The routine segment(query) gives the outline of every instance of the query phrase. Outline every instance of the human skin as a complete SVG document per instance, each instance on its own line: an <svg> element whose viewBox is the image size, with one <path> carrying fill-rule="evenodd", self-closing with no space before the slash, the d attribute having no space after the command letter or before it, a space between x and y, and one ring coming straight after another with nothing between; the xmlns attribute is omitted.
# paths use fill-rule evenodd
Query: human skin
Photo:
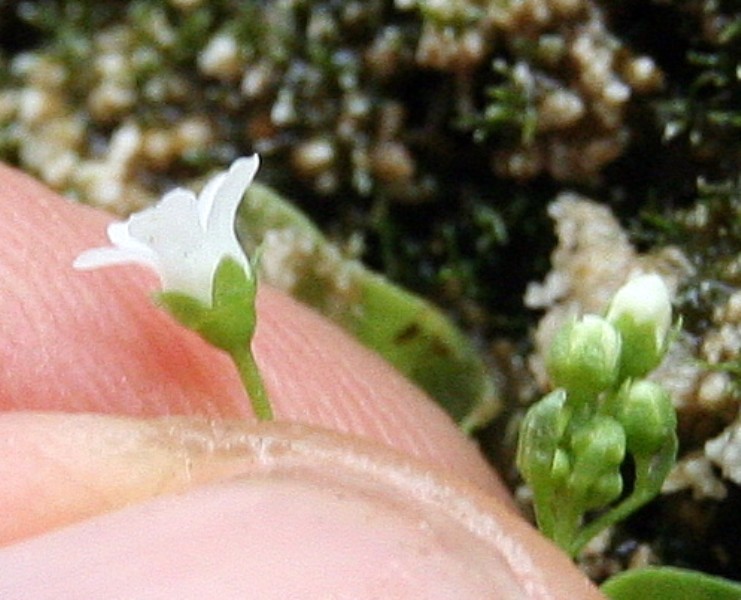
<svg viewBox="0 0 741 600"><path fill-rule="evenodd" d="M173 322L149 300L157 277L137 265L77 273L70 266L76 254L104 243L108 215L68 202L16 170L0 167L0 445L0 598L173 597L346 598L600 598L599 594L563 555L518 516L503 486L473 445L425 395L379 358L307 308L268 286L260 286L255 353L276 412L276 424L256 424L246 397L228 358Z"/></svg>

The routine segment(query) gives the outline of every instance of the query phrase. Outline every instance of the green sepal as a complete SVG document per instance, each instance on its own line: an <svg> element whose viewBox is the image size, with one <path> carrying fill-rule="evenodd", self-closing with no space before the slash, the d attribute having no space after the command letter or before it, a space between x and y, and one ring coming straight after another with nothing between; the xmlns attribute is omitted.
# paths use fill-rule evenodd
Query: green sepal
<svg viewBox="0 0 741 600"><path fill-rule="evenodd" d="M600 508L619 497L622 487L615 479L616 474L621 481L620 466L625 458L626 446L625 432L619 422L608 416L595 416L580 427L571 435L570 446L574 464L572 474L568 483L569 490L574 502L582 513L593 509ZM609 499L597 491L605 486L613 491L617 489L617 493L611 493ZM603 481L599 480L607 476Z"/></svg>
<svg viewBox="0 0 741 600"><path fill-rule="evenodd" d="M618 378L621 352L621 339L619 333L608 321L596 315L585 315L584 317L570 321L560 329L554 338L547 356L547 368L552 381L556 386L566 388L575 400L589 399L614 385Z"/></svg>
<svg viewBox="0 0 741 600"><path fill-rule="evenodd" d="M156 295L157 301L175 318L186 327L195 331L211 344L230 353L247 347L254 333L256 322L255 302L256 290L256 281L251 271L248 275L242 265L234 259L227 256L222 259L215 271L212 290L212 306L208 307L203 303L187 295L177 292L162 292Z"/></svg>
<svg viewBox="0 0 741 600"><path fill-rule="evenodd" d="M209 308L206 304L188 295L178 292L172 292L162 291L154 294L155 301L157 305L163 308L180 323L187 328L198 332L206 318Z"/></svg>
<svg viewBox="0 0 741 600"><path fill-rule="evenodd" d="M669 294L665 284L658 275L643 275L630 280L617 291L611 301L606 314L606 319L614 325L622 336L623 344L620 375L620 379L643 377L659 365L667 351L670 340L671 320L672 309Z"/></svg>
<svg viewBox="0 0 741 600"><path fill-rule="evenodd" d="M741 596L741 584L726 579L689 570L672 567L648 567L640 569L628 570L609 579L601 586L601 591L612 600L636 600L647 598L654 600L738 600Z"/></svg>
<svg viewBox="0 0 741 600"><path fill-rule="evenodd" d="M569 411L565 408L567 396L563 389L557 389L552 392L530 407L525 416L520 428L516 460L517 466L526 482L538 493L543 489L556 487L553 477L554 473L562 479L565 474L564 470L568 468L568 456L558 456L558 450L569 422Z"/></svg>
<svg viewBox="0 0 741 600"><path fill-rule="evenodd" d="M646 375L659 365L667 351L667 337L659 338L656 326L650 323L638 322L628 314L616 318L611 322L620 331L623 341L623 349L620 366L620 379L642 377Z"/></svg>
<svg viewBox="0 0 741 600"><path fill-rule="evenodd" d="M214 275L212 298L214 309L229 307L239 307L254 306L254 302L257 288L255 278L252 273L248 276L240 262L229 256L225 256L219 263Z"/></svg>
<svg viewBox="0 0 741 600"><path fill-rule="evenodd" d="M652 381L642 380L632 381L628 380L621 387L618 393L609 399L605 407L622 425L626 433L628 451L636 456L650 457L659 452L669 437L675 435L677 424L676 412L672 404L670 394L660 385Z"/></svg>

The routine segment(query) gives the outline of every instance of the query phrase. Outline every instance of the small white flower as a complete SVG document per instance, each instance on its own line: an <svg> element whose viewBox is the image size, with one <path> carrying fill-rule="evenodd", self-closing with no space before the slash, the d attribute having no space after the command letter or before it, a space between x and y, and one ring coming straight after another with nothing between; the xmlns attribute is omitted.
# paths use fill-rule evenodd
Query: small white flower
<svg viewBox="0 0 741 600"><path fill-rule="evenodd" d="M623 351L621 369L622 377L642 377L657 366L663 358L668 348L672 318L672 309L668 290L662 278L654 273L639 276L627 282L615 295L607 312L606 319L617 328L623 338Z"/></svg>
<svg viewBox="0 0 741 600"><path fill-rule="evenodd" d="M210 306L212 301L212 288L215 271L223 258L229 256L241 264L248 276L252 273L249 261L237 239L234 226L237 209L259 166L259 158L254 155L236 160L228 170L213 177L205 186L197 198L193 192L179 187L167 193L158 204L130 216L127 221L112 223L106 231L113 247L103 247L84 251L74 262L74 267L83 270L128 263L140 263L158 272L164 290L186 294Z"/></svg>
<svg viewBox="0 0 741 600"><path fill-rule="evenodd" d="M619 289L612 300L607 313L607 319L613 322L618 322L624 319L629 319L637 326L648 326L652 329L657 347L663 346L671 327L672 313L671 303L668 288L660 276L652 273L640 275L630 280Z"/></svg>

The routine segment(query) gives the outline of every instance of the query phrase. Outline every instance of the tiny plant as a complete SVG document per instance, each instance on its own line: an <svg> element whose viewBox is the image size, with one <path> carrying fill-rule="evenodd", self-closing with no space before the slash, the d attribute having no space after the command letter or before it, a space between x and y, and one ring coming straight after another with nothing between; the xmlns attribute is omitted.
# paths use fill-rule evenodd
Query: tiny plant
<svg viewBox="0 0 741 600"><path fill-rule="evenodd" d="M677 449L676 416L669 394L662 386L644 378L663 360L671 337L671 306L666 286L657 274L638 276L623 286L615 295L605 316L587 314L566 324L553 341L547 360L547 369L555 389L531 407L523 420L518 444L517 465L525 481L531 487L538 527L571 556L576 556L587 542L603 529L623 519L657 495L665 478L675 461ZM627 460L632 460L634 477L630 486L625 485L623 468Z"/></svg>
<svg viewBox="0 0 741 600"><path fill-rule="evenodd" d="M238 207L260 164L257 156L237 159L227 171L218 174L209 181L197 197L189 190L178 188L167 193L158 204L130 216L126 222L114 222L108 228L108 236L112 246L87 250L74 261L75 268L85 270L127 263L139 263L151 268L159 275L163 290L156 295L156 302L183 325L196 332L209 343L228 353L233 360L249 396L256 416L263 421L272 419L272 409L250 347L257 319L255 305L257 279L254 268L236 237L235 222Z"/></svg>

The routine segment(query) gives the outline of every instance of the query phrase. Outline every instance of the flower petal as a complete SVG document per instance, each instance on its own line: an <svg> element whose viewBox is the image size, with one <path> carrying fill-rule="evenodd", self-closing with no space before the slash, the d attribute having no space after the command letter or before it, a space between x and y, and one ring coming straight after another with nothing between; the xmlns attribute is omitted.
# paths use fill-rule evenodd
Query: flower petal
<svg viewBox="0 0 741 600"><path fill-rule="evenodd" d="M158 204L130 216L126 222L111 224L108 229L108 237L115 248L99 248L85 253L74 263L80 268L90 268L132 262L142 263L155 269L160 277L164 290L186 294L208 305L211 301L214 273L221 260L228 256L234 258L250 275L251 266L236 236L234 222L238 207L259 166L259 158L253 156L236 160L227 171L219 173L208 182L199 196L184 188L177 188L165 194Z"/></svg>
<svg viewBox="0 0 741 600"><path fill-rule="evenodd" d="M138 243L146 245L156 254L169 262L169 257L176 258L184 254L194 253L203 242L206 230L201 229L197 216L196 201L194 194L186 189L178 188L167 193L157 205L130 216L128 223L128 232ZM172 267L177 268L175 263Z"/></svg>
<svg viewBox="0 0 741 600"><path fill-rule="evenodd" d="M101 267L134 263L141 264L151 268L157 271L157 266L150 253L143 253L133 249L114 247L101 247L87 250L79 255L73 262L73 268L80 270L89 270Z"/></svg>
<svg viewBox="0 0 741 600"><path fill-rule="evenodd" d="M217 200L205 198L213 203L207 216L206 228L210 234L216 239L221 238L225 239L229 236L235 236L234 225L237 209L247 189L251 183L259 167L259 159L256 154L249 157L243 157L236 160L231 166L224 179L220 181L220 185L216 193Z"/></svg>
<svg viewBox="0 0 741 600"><path fill-rule="evenodd" d="M129 230L129 220L125 222L112 222L107 229L107 234L110 241L115 247L132 250L151 257L152 262L156 262L156 255L152 249L147 245L136 239L132 236Z"/></svg>
<svg viewBox="0 0 741 600"><path fill-rule="evenodd" d="M213 208L214 203L220 188L224 180L227 176L227 172L222 172L212 178L207 182L198 197L197 204L199 220L204 230L206 230L209 217Z"/></svg>

